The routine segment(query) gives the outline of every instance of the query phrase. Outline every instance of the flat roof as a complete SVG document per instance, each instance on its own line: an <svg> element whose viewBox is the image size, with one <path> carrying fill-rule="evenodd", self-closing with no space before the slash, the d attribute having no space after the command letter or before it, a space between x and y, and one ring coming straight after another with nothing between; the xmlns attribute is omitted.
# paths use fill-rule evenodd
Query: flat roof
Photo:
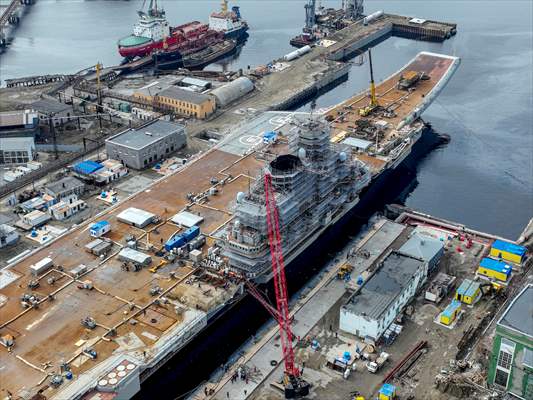
<svg viewBox="0 0 533 400"><path fill-rule="evenodd" d="M362 139L350 137L349 137L342 141L342 145L343 144L353 147L358 148L365 150L371 145L372 145L372 142Z"/></svg>
<svg viewBox="0 0 533 400"><path fill-rule="evenodd" d="M512 301L503 314L498 322L498 325L518 331L533 338L533 284L528 284Z"/></svg>
<svg viewBox="0 0 533 400"><path fill-rule="evenodd" d="M58 181L50 183L44 187L45 189L57 194L64 191L73 189L84 185L84 183L77 179L69 176L62 179Z"/></svg>
<svg viewBox="0 0 533 400"><path fill-rule="evenodd" d="M418 269L423 266L424 262L413 257L396 252L391 252L385 259L382 266L364 285L359 293L351 297L345 306L352 314L363 315L372 319L379 319L389 308L394 301L403 291L409 283Z"/></svg>
<svg viewBox="0 0 533 400"><path fill-rule="evenodd" d="M29 105L31 108L42 113L49 114L55 114L63 112L68 110L72 110L71 106L60 102L55 100L47 99L41 99Z"/></svg>
<svg viewBox="0 0 533 400"><path fill-rule="evenodd" d="M490 258L483 258L480 263L480 266L484 268L490 269L495 271L503 273L508 274L512 271L512 267L508 264L502 261L495 260Z"/></svg>
<svg viewBox="0 0 533 400"><path fill-rule="evenodd" d="M526 252L526 248L523 246L518 245L513 243L500 240L497 240L493 243L492 248L494 249L503 251L511 253L516 255L523 256Z"/></svg>
<svg viewBox="0 0 533 400"><path fill-rule="evenodd" d="M130 207L123 211L117 215L117 219L121 220L121 221L137 225L138 226L143 226L151 222L155 216L155 214L148 212L144 210L133 207Z"/></svg>
<svg viewBox="0 0 533 400"><path fill-rule="evenodd" d="M415 232L411 237L399 250L400 252L428 261L432 259L443 249L443 242L429 236L420 234Z"/></svg>
<svg viewBox="0 0 533 400"><path fill-rule="evenodd" d="M173 86L171 86L163 90L158 93L158 97L167 97L173 99L190 103L200 105L209 100L210 98L209 96L204 94L198 93Z"/></svg>
<svg viewBox="0 0 533 400"><path fill-rule="evenodd" d="M200 216L187 211L183 211L173 216L171 220L175 223L184 226L188 228L197 225L202 222L204 218Z"/></svg>
<svg viewBox="0 0 533 400"><path fill-rule="evenodd" d="M138 128L134 128L128 129L106 140L105 142L127 147L132 149L139 150L164 138L179 132L184 131L185 127L183 125L173 122L161 120L157 120L149 123Z"/></svg>

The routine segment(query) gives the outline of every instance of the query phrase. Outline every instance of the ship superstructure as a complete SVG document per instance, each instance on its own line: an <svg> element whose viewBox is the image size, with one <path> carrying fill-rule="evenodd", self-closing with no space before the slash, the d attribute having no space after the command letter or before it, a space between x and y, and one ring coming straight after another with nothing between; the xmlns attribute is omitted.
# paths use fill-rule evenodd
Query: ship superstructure
<svg viewBox="0 0 533 400"><path fill-rule="evenodd" d="M357 202L359 192L370 182L370 173L364 164L341 148L330 143L330 126L320 117L295 116L291 123L293 128L288 139L290 153L279 155L270 161L267 168L272 177L272 183L276 192L279 216L283 240L283 253L289 260L294 249L314 233L328 226L338 215L343 213ZM269 279L270 255L268 247L264 190L261 179L257 179L256 183L247 194L240 192L237 196L233 221L228 224L222 245L229 264L229 268L252 279L264 281Z"/></svg>
<svg viewBox="0 0 533 400"><path fill-rule="evenodd" d="M248 29L248 23L242 19L239 6L232 6L231 12L228 8L228 0L222 0L221 7L221 11L212 13L209 18L209 28L218 32L223 32L226 38L233 38L239 40L245 37Z"/></svg>

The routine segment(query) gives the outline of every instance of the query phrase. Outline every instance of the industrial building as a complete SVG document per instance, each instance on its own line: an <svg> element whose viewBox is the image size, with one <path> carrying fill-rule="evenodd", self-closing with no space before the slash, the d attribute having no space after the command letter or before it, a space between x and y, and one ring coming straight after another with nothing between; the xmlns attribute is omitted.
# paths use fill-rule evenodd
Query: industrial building
<svg viewBox="0 0 533 400"><path fill-rule="evenodd" d="M31 108L37 112L39 119L43 125L48 125L50 118L53 122L54 126L58 126L70 121L73 114L72 106L65 104L53 99L43 98L31 104Z"/></svg>
<svg viewBox="0 0 533 400"><path fill-rule="evenodd" d="M444 252L444 247L443 242L430 236L415 232L410 238L399 250L401 252L410 256L422 259L428 263L428 271L430 272L435 269Z"/></svg>
<svg viewBox="0 0 533 400"><path fill-rule="evenodd" d="M533 294L533 284L528 284L511 302L498 321L496 327L488 374L488 383L496 386L521 399L529 399L533 398Z"/></svg>
<svg viewBox="0 0 533 400"><path fill-rule="evenodd" d="M384 259L381 266L362 287L360 291L351 296L341 308L340 313L340 329L344 331L363 338L368 338L377 341L425 281L427 276L427 263L417 258L393 251Z"/></svg>
<svg viewBox="0 0 533 400"><path fill-rule="evenodd" d="M138 170L149 167L170 154L186 145L186 137L185 128L183 125L172 122L160 120L155 120L135 129L128 129L106 140L106 150L108 157L119 161L125 166Z"/></svg>
<svg viewBox="0 0 533 400"><path fill-rule="evenodd" d="M33 160L35 157L35 147L34 138L31 136L23 136L21 137L0 137L0 164L23 164Z"/></svg>
<svg viewBox="0 0 533 400"><path fill-rule="evenodd" d="M155 98L156 103L159 108L171 111L178 115L197 118L198 119L204 119L214 113L216 106L214 98L205 94L199 93L189 90L182 89L175 86L171 86L159 92Z"/></svg>
<svg viewBox="0 0 533 400"><path fill-rule="evenodd" d="M25 136L29 136L33 137L39 133L39 120L37 112L28 109L26 110L17 110L0 112L0 136L5 137L16 136L14 137Z"/></svg>
<svg viewBox="0 0 533 400"><path fill-rule="evenodd" d="M63 201L69 203L71 203L78 199L84 192L85 188L85 184L79 180L73 177L66 177L58 181L50 183L44 187L44 192L54 198L58 201Z"/></svg>
<svg viewBox="0 0 533 400"><path fill-rule="evenodd" d="M15 243L19 240L19 235L15 228L6 224L0 224L0 248L2 248Z"/></svg>

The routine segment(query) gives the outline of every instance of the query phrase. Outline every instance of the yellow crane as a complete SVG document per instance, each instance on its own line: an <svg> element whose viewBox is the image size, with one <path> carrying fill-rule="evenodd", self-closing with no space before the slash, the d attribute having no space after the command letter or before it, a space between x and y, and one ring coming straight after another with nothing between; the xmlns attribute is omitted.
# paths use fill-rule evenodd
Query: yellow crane
<svg viewBox="0 0 533 400"><path fill-rule="evenodd" d="M370 78L371 76L370 85L370 104L367 106L359 109L359 115L365 117L367 116L374 110L379 106L377 101L375 85L373 73L372 59L371 54L371 49L368 50L370 73Z"/></svg>

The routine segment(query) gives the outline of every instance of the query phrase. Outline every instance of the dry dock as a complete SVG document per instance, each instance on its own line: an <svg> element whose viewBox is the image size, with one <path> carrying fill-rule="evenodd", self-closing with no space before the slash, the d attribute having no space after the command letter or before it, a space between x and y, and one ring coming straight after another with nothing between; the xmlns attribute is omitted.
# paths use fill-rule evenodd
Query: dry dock
<svg viewBox="0 0 533 400"><path fill-rule="evenodd" d="M0 347L3 367L0 371L0 394L12 393L20 397L39 390L49 398L69 398L83 393L105 389L110 381L116 390L135 390L143 379L163 364L165 360L205 326L208 312L226 302L234 295L237 289L234 285L222 286L214 277L199 270L191 263L167 265L155 273L143 269L139 271L126 270L116 255L134 235L139 250L150 254L154 266L163 261L156 251L180 227L169 220L177 213L186 210L202 216L201 230L207 237L206 251L225 224L232 218L233 206L237 193L246 190L268 158L265 152L279 152L286 148L284 142L267 148L262 143L262 133L275 129L281 137L288 137L294 129L290 113L264 113L234 131L217 146L188 163L180 170L154 184L34 252L22 261L2 271L0 282L0 334L14 336L14 346ZM112 244L112 250L103 259L87 252L84 247L94 239L89 236L88 227L90 222L106 219L113 227L107 238ZM117 220L117 215L132 206L157 215L157 221L143 228L132 227ZM443 64L447 66L446 81L453 72L457 59L446 56L421 54L427 72L440 71ZM104 378L123 363L131 366L131 380L118 382ZM31 275L30 266L47 257L53 259L54 267L38 277ZM67 363L74 377L58 386L52 383L63 362ZM444 76L436 75L429 86L420 89L435 94L442 88ZM404 102L409 102L411 111L418 109L420 97L402 97ZM385 93L395 80L395 76L378 86L378 93ZM88 329L80 322L87 317L93 318L96 324L95 329ZM29 308L22 307L21 298L26 294L34 297ZM74 277L70 271L82 263L87 269ZM88 348L98 352L98 358L92 359L84 353ZM420 66L420 59L416 58L405 68ZM397 113L399 118L408 118L410 114Z"/></svg>

